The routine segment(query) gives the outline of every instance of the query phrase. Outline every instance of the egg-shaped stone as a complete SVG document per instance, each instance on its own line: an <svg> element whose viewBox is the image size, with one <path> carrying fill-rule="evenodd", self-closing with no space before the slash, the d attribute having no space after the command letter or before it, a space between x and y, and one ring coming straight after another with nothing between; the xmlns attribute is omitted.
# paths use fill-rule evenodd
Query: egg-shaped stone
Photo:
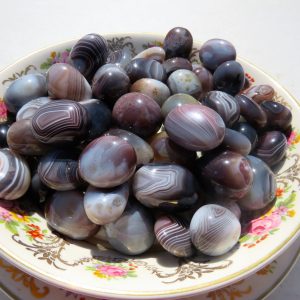
<svg viewBox="0 0 300 300"><path fill-rule="evenodd" d="M170 91L167 85L166 86L163 82L150 78L143 78L138 80L131 86L130 91L131 92L137 92L142 93L149 96L159 104L159 106L162 106L164 102L168 99L170 95Z"/></svg>
<svg viewBox="0 0 300 300"><path fill-rule="evenodd" d="M255 102L259 104L263 102L264 101L270 101L274 98L275 92L274 88L269 85L264 84L262 85L254 85L243 91L243 94L255 101Z"/></svg>
<svg viewBox="0 0 300 300"><path fill-rule="evenodd" d="M170 30L165 37L163 42L163 46L166 53L166 58L179 57L188 58L192 49L193 43L193 38L191 33L190 33L188 29L181 27L175 27Z"/></svg>
<svg viewBox="0 0 300 300"><path fill-rule="evenodd" d="M88 133L86 139L87 140L89 141L94 139L100 136L106 131L110 128L112 121L112 115L110 110L106 104L102 101L98 99L88 99L90 100L85 100L78 102L86 109L89 126L88 127Z"/></svg>
<svg viewBox="0 0 300 300"><path fill-rule="evenodd" d="M198 179L202 184L207 192L211 193L211 195L216 195L232 199L240 199L250 190L253 180L253 173L250 165L248 161L243 155L233 152L229 151L225 151L209 160L201 169L201 178Z"/></svg>
<svg viewBox="0 0 300 300"><path fill-rule="evenodd" d="M165 81L166 79L166 74L162 64L157 61L153 59L141 58L136 58L126 65L125 70L130 79L131 83L133 83L138 80L144 78L152 78L161 81Z"/></svg>
<svg viewBox="0 0 300 300"><path fill-rule="evenodd" d="M152 98L148 96L141 93L133 92L124 95L118 99L113 108L113 113L112 111L113 118L118 126L123 129L131 131L136 134L142 137L148 137L157 132L161 126L162 122L162 117L160 107Z"/></svg>
<svg viewBox="0 0 300 300"><path fill-rule="evenodd" d="M37 139L34 135L32 131L31 124L31 120L27 119L23 119L12 124L9 129L7 133L7 142L11 150L12 150L22 155L26 155L30 156L35 155L39 156L45 154L51 149L49 145L43 143Z"/></svg>
<svg viewBox="0 0 300 300"><path fill-rule="evenodd" d="M280 130L284 131L290 127L292 120L292 114L290 109L286 106L280 103L273 101L268 100L261 103L261 106L267 116L267 126L268 128Z"/></svg>
<svg viewBox="0 0 300 300"><path fill-rule="evenodd" d="M92 91L91 87L88 82L82 74L76 69L70 65L65 63L56 63L49 68L47 72L47 80L48 92L50 97L56 99L68 99L72 100L79 101L92 98Z"/></svg>
<svg viewBox="0 0 300 300"><path fill-rule="evenodd" d="M82 178L90 184L96 187L105 188L115 187L127 181L134 173L136 166L136 156L134 148L129 143L118 137L114 136L103 136L94 140L87 145L82 152L79 159L79 172Z"/></svg>
<svg viewBox="0 0 300 300"><path fill-rule="evenodd" d="M232 96L224 92L220 91L210 91L212 92L208 92L204 98L201 103L204 105L209 107L216 111L222 118L224 122L227 127L231 127L235 122L237 122L240 116L240 108L238 103L236 99Z"/></svg>
<svg viewBox="0 0 300 300"><path fill-rule="evenodd" d="M208 204L199 208L192 218L190 225L190 232L193 245L201 252L210 256L217 256L225 254L235 246L239 239L241 232L241 224L234 214L226 208L218 205Z"/></svg>
<svg viewBox="0 0 300 300"><path fill-rule="evenodd" d="M79 40L76 43L71 50L70 55L71 62L73 66L89 80L92 78L97 69L102 66L106 62L108 55L109 51L108 44L105 38L98 34L92 33L84 36Z"/></svg>
<svg viewBox="0 0 300 300"><path fill-rule="evenodd" d="M191 95L197 95L201 93L202 92L202 88L201 83L199 79L196 74L189 70L180 69L175 71L168 77L167 83L170 90L172 94L183 93Z"/></svg>
<svg viewBox="0 0 300 300"><path fill-rule="evenodd" d="M164 125L167 132L171 140L183 147L189 150L198 151L205 151L210 150L218 146L223 140L225 132L225 125L220 115L210 108L203 105L193 104L187 104L174 108L167 116Z"/></svg>
<svg viewBox="0 0 300 300"><path fill-rule="evenodd" d="M106 64L107 63L110 64L115 64L120 67L124 69L125 69L126 65L132 60L132 55L130 49L125 47L125 48L120 49L109 53Z"/></svg>
<svg viewBox="0 0 300 300"><path fill-rule="evenodd" d="M78 171L78 155L75 151L59 150L53 150L46 155L42 157L39 163L38 168L38 173L40 178L45 185L55 190L62 191L72 190L77 188L83 185L83 181L80 177Z"/></svg>
<svg viewBox="0 0 300 300"><path fill-rule="evenodd" d="M94 234L96 234L99 229L99 226L91 222L88 218L85 212L83 202L83 193L76 190L70 191L57 191L50 195L46 202L45 209L45 218L48 223L53 229L66 236L73 239L80 240L86 239Z"/></svg>
<svg viewBox="0 0 300 300"><path fill-rule="evenodd" d="M129 186L127 182L122 185L118 186L114 188L107 189L102 189L91 186L89 186L85 193L84 198L84 205L85 211L88 217L92 222L96 224L101 225L107 224L115 221L121 216L125 209L128 200L129 194Z"/></svg>
<svg viewBox="0 0 300 300"><path fill-rule="evenodd" d="M254 127L258 129L265 127L267 123L267 116L266 114L260 105L259 105L253 100L243 94L241 95L234 96L237 101L240 107L240 112L241 114L247 121L249 123Z"/></svg>
<svg viewBox="0 0 300 300"><path fill-rule="evenodd" d="M221 197L216 197L215 195L211 196L207 194L205 195L206 204L215 204L226 208L229 210L240 220L242 212L241 213L241 209L237 203L237 201Z"/></svg>
<svg viewBox="0 0 300 300"><path fill-rule="evenodd" d="M273 167L278 163L285 157L287 148L288 147L287 140L286 136L282 132L278 131L268 131L263 134L259 137L258 142L255 149L252 151L252 155L257 157L264 161L269 167Z"/></svg>
<svg viewBox="0 0 300 300"><path fill-rule="evenodd" d="M256 145L258 140L258 136L256 131L249 123L245 122L238 122L231 128L234 130L242 134L248 138L251 144L251 149L254 149Z"/></svg>
<svg viewBox="0 0 300 300"><path fill-rule="evenodd" d="M148 163L152 161L154 156L153 150L149 144L143 139L131 132L122 129L116 128L112 128L105 133L105 135L116 136L121 138L131 144L135 151L137 159L137 165L142 165Z"/></svg>
<svg viewBox="0 0 300 300"><path fill-rule="evenodd" d="M162 113L165 118L169 112L174 108L178 106L181 106L185 104L200 104L200 102L192 96L187 94L182 93L178 93L171 96L166 100L162 106Z"/></svg>
<svg viewBox="0 0 300 300"><path fill-rule="evenodd" d="M135 198L141 202L144 205L148 207L159 207L160 209L172 211L173 210L181 210L190 208L198 201L198 193L196 180L192 173L187 169L179 165L174 164L152 163L142 166L135 174L133 180L133 191Z"/></svg>
<svg viewBox="0 0 300 300"><path fill-rule="evenodd" d="M31 178L29 168L25 160L20 156L11 150L6 148L0 150L0 199L9 200L14 200L19 198L25 194L29 187Z"/></svg>
<svg viewBox="0 0 300 300"><path fill-rule="evenodd" d="M237 131L227 128L225 130L225 135L223 140L220 146L223 149L235 152L245 156L249 154L252 146L250 140L243 134Z"/></svg>
<svg viewBox="0 0 300 300"><path fill-rule="evenodd" d="M99 68L95 74L93 78L92 85L92 90L93 94L97 99L101 99L108 104L113 105L118 98L129 91L130 84L130 80L125 71L120 67L114 64L106 64Z"/></svg>
<svg viewBox="0 0 300 300"><path fill-rule="evenodd" d="M214 71L213 75L214 89L222 91L234 96L239 93L242 89L244 85L245 78L245 74L243 68L240 63L237 62L233 60L229 61L227 61L218 66L216 70Z"/></svg>
<svg viewBox="0 0 300 300"><path fill-rule="evenodd" d="M175 163L186 166L191 166L196 158L196 152L188 150L172 142L165 131L161 131L153 136L149 139L150 146L152 147L154 154L154 162Z"/></svg>
<svg viewBox="0 0 300 300"><path fill-rule="evenodd" d="M140 58L152 59L157 61L161 63L165 60L165 52L163 48L162 47L154 46L149 48L148 48L142 51L136 55L133 59Z"/></svg>
<svg viewBox="0 0 300 300"><path fill-rule="evenodd" d="M68 100L58 100L56 101L52 101L39 108L32 117L32 131L35 137L41 142L50 144L57 143L64 143L77 142L81 140L86 136L88 129L88 118L86 109L81 105L74 101Z"/></svg>
<svg viewBox="0 0 300 300"><path fill-rule="evenodd" d="M12 82L6 91L3 97L8 111L12 113L17 113L21 108L24 105L31 100L35 99L39 97L47 96L47 90L46 79L44 75L38 74L29 74L21 77Z"/></svg>
<svg viewBox="0 0 300 300"><path fill-rule="evenodd" d="M108 224L104 225L106 232L108 241L114 249L124 254L129 255L137 255L145 252L153 245L155 238L153 227L154 227L153 220L151 214L141 205L137 203L132 199L129 199L128 203L123 213L120 218L115 221Z"/></svg>
<svg viewBox="0 0 300 300"><path fill-rule="evenodd" d="M249 191L243 198L238 201L238 203L243 209L248 210L257 210L262 209L268 206L273 201L276 196L276 179L274 174L268 166L260 159L251 155L248 155L247 158L251 166L254 176L253 183Z"/></svg>
<svg viewBox="0 0 300 300"><path fill-rule="evenodd" d="M202 99L206 94L207 93L213 90L213 77L211 72L207 69L202 66L198 66L192 70L196 74L199 79L201 83L202 88L202 92L200 96L200 99Z"/></svg>
<svg viewBox="0 0 300 300"><path fill-rule="evenodd" d="M156 237L158 241L164 249L175 256L180 257L188 257L194 254L194 249L191 240L190 232L188 226L184 220L174 216L160 216L156 221L154 226L154 230Z"/></svg>
<svg viewBox="0 0 300 300"><path fill-rule="evenodd" d="M210 39L203 44L200 49L199 54L200 59L204 67L212 71L214 71L218 66L227 61L235 60L236 58L236 52L235 48L229 41L222 39Z"/></svg>
<svg viewBox="0 0 300 300"><path fill-rule="evenodd" d="M173 72L180 69L184 69L192 71L192 65L190 61L188 59L180 57L173 57L163 62L163 66L168 77Z"/></svg>
<svg viewBox="0 0 300 300"><path fill-rule="evenodd" d="M36 111L38 109L45 104L49 103L52 100L48 97L41 97L31 100L21 107L21 109L17 112L16 119L17 121L25 119L31 119L34 114Z"/></svg>

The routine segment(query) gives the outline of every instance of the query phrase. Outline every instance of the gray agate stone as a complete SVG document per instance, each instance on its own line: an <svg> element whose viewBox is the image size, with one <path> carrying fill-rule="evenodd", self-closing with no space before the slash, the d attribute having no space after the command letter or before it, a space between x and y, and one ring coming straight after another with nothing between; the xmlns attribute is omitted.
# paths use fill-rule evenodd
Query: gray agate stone
<svg viewBox="0 0 300 300"><path fill-rule="evenodd" d="M274 173L271 170L262 160L256 157L248 155L247 158L251 166L253 173L254 173L252 186L247 194L243 198L238 201L238 203L243 209L248 210L256 210L265 208L269 204L274 200L276 193L276 182Z"/></svg>
<svg viewBox="0 0 300 300"><path fill-rule="evenodd" d="M201 83L199 79L196 74L189 70L181 69L179 69L171 74L168 79L167 82L168 86L172 93L173 94L179 93L183 93L191 95L195 95L195 96L201 93L202 89Z"/></svg>
<svg viewBox="0 0 300 300"><path fill-rule="evenodd" d="M107 224L113 222L119 218L122 214L126 206L129 194L129 187L128 182L122 185L115 188L107 189L101 189L89 186L84 196L84 205L85 211L88 217L92 222L96 224L101 225Z"/></svg>
<svg viewBox="0 0 300 300"><path fill-rule="evenodd" d="M114 222L105 225L106 232L109 242L113 248L120 252L124 254L131 255L137 255L142 253L148 250L153 244L155 239L154 230L154 226L152 217L150 213L148 213L144 207L138 203L135 202L131 199L121 217Z"/></svg>
<svg viewBox="0 0 300 300"><path fill-rule="evenodd" d="M144 205L148 207L158 207L161 209L169 211L187 209L193 206L198 201L197 185L196 181L192 173L188 169L176 164L151 163L143 166L135 173L133 181L133 192L136 198Z"/></svg>
<svg viewBox="0 0 300 300"><path fill-rule="evenodd" d="M190 231L193 244L199 251L207 255L214 256L218 256L226 253L238 242L241 232L241 224L233 213L226 208L218 205L208 204L199 208L192 218L190 225Z"/></svg>
<svg viewBox="0 0 300 300"><path fill-rule="evenodd" d="M12 83L7 90L4 95L4 101L6 105L9 112L15 113L24 105L31 100L35 99L39 97L47 96L47 92L46 79L44 75L38 74L29 74L19 78Z"/></svg>

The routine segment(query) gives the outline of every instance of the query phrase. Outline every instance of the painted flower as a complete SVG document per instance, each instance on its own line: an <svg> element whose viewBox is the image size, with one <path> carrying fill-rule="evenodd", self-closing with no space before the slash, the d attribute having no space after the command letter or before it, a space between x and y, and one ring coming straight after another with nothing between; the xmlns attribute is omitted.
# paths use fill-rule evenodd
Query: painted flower
<svg viewBox="0 0 300 300"><path fill-rule="evenodd" d="M40 238L38 239L43 239L44 236L39 226L33 224L29 224L27 225L29 229L26 232L28 235L34 239Z"/></svg>
<svg viewBox="0 0 300 300"><path fill-rule="evenodd" d="M8 211L7 210L2 208L1 206L0 208L0 220L2 220L8 222L12 221L12 214Z"/></svg>
<svg viewBox="0 0 300 300"><path fill-rule="evenodd" d="M294 130L293 130L290 135L287 142L289 146L292 146L299 143L300 141L300 133L298 131Z"/></svg>
<svg viewBox="0 0 300 300"><path fill-rule="evenodd" d="M277 188L276 191L276 197L282 197L284 192L284 189L282 188Z"/></svg>
<svg viewBox="0 0 300 300"><path fill-rule="evenodd" d="M105 275L112 277L119 277L126 276L128 272L126 269L117 266L109 265L105 265L101 266L98 266L97 269L99 272Z"/></svg>
<svg viewBox="0 0 300 300"><path fill-rule="evenodd" d="M277 215L275 214L282 216L286 215L288 211L288 208L284 207L285 206L281 206L279 207L274 211L272 213L273 215Z"/></svg>
<svg viewBox="0 0 300 300"><path fill-rule="evenodd" d="M3 100L1 98L0 101L0 120L2 121L6 121L7 117L7 109L5 104Z"/></svg>
<svg viewBox="0 0 300 300"><path fill-rule="evenodd" d="M278 227L280 225L281 221L281 216L278 214L272 214L272 215L262 218L251 221L249 226L248 229L248 233L254 235L262 235L269 232L271 230Z"/></svg>
<svg viewBox="0 0 300 300"><path fill-rule="evenodd" d="M287 214L289 217L294 217L296 213L294 209L290 210L289 211L288 209Z"/></svg>
<svg viewBox="0 0 300 300"><path fill-rule="evenodd" d="M29 216L17 214L15 213L13 213L13 219L15 219L17 221L27 223L30 221L29 218Z"/></svg>

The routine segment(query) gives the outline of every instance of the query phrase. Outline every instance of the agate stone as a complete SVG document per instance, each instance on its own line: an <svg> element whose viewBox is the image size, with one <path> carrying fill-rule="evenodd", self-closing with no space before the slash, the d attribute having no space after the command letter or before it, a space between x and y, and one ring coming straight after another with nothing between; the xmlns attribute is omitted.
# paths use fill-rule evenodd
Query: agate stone
<svg viewBox="0 0 300 300"><path fill-rule="evenodd" d="M109 242L113 248L122 253L128 255L137 255L142 253L146 251L153 245L155 238L153 227L154 227L153 220L151 214L141 205L137 203L130 198L129 201L124 212L123 212L122 216L115 221L105 225L106 234Z"/></svg>
<svg viewBox="0 0 300 300"><path fill-rule="evenodd" d="M190 226L190 230L192 242L199 251L210 256L218 256L224 254L233 248L238 241L241 233L241 224L233 213L226 208L218 205L210 204L203 206L196 212L192 218Z"/></svg>
<svg viewBox="0 0 300 300"><path fill-rule="evenodd" d="M96 187L103 188L109 188L117 186L127 181L134 173L136 166L136 156L134 148L129 143L118 137L114 136L103 136L94 140L87 145L82 152L79 159L79 172L82 178L90 184Z"/></svg>
<svg viewBox="0 0 300 300"><path fill-rule="evenodd" d="M171 140L183 147L189 150L198 151L205 151L210 150L218 146L223 140L225 132L225 125L220 115L210 108L202 105L192 104L184 104L186 105L179 106L173 109L167 116L164 124L165 128Z"/></svg>

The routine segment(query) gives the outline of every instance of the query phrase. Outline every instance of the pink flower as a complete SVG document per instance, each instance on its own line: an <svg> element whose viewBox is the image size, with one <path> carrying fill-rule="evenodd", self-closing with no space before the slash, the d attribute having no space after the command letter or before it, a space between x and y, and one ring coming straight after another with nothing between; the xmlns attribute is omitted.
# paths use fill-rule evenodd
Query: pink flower
<svg viewBox="0 0 300 300"><path fill-rule="evenodd" d="M297 133L296 131L292 131L288 139L287 144L290 145L291 145L294 140L295 140Z"/></svg>
<svg viewBox="0 0 300 300"><path fill-rule="evenodd" d="M5 209L1 207L0 208L0 219L8 222L11 221L12 221L12 214L8 211Z"/></svg>
<svg viewBox="0 0 300 300"><path fill-rule="evenodd" d="M128 271L122 268L116 266L106 265L104 266L99 266L97 269L103 274L113 277L119 276L123 276L127 275Z"/></svg>
<svg viewBox="0 0 300 300"><path fill-rule="evenodd" d="M283 216L287 214L288 208L287 208L283 206L280 207L276 209L276 210L272 212L272 215L276 215Z"/></svg>
<svg viewBox="0 0 300 300"><path fill-rule="evenodd" d="M262 218L251 221L247 231L248 231L249 234L256 235L262 235L269 232L271 230L278 227L280 225L281 221L281 216L278 214L272 214L272 215Z"/></svg>

